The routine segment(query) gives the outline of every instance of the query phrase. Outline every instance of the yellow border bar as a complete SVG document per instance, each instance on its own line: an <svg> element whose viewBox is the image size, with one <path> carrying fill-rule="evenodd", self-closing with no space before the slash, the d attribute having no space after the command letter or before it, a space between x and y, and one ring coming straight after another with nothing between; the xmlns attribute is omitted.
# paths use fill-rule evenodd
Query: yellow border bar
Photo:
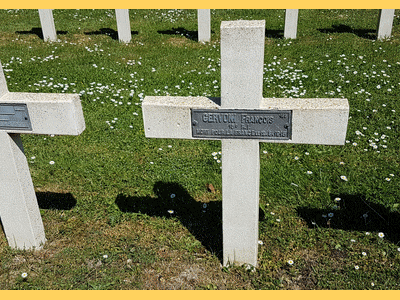
<svg viewBox="0 0 400 300"><path fill-rule="evenodd" d="M134 9L194 9L284 9L292 8L301 9L387 9L400 8L400 2L397 0L372 1L372 0L365 1L357 0L352 1L346 0L325 1L305 0L301 0L273 1L269 0L261 1L240 1L236 0L232 1L222 0L224 1L206 0L197 1L181 0L173 0L133 1L122 0L106 1L100 1L88 0L86 1L78 0L58 1L40 0L35 1L29 0L21 0L17 1L1 1L0 9L13 9L17 8L32 9L112 9L125 9L129 8Z"/></svg>

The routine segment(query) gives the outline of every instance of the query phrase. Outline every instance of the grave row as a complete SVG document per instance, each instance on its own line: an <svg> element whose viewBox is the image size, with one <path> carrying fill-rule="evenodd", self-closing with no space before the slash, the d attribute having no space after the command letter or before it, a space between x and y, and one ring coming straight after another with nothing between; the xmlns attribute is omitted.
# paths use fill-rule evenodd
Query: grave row
<svg viewBox="0 0 400 300"><path fill-rule="evenodd" d="M379 12L377 31L377 39L379 40L391 37L395 9L380 9ZM298 15L299 9L287 9L285 15L285 21L284 38L288 38L295 39L297 36L297 31Z"/></svg>
<svg viewBox="0 0 400 300"><path fill-rule="evenodd" d="M223 265L234 264L257 266L259 207L260 167L259 142L335 145L344 145L349 115L348 99L289 99L263 98L263 72L265 48L265 21L225 21L221 23L221 98L195 97L145 96L142 105L144 129L146 138L161 138L222 140ZM41 248L46 240L43 226L26 158L19 134L37 134L78 135L86 128L79 95L14 93L8 91L4 74L0 64L0 216L9 245L14 248Z"/></svg>
<svg viewBox="0 0 400 300"><path fill-rule="evenodd" d="M129 43L131 40L131 31L129 15L129 9L116 9L115 11L117 24L118 37L120 42ZM379 40L392 37L391 35L395 9L381 9L379 12L379 18L377 29L377 38ZM210 9L197 9L198 21L198 38L199 42L209 42L211 39L211 20ZM39 13L44 39L46 41L56 41L57 39L53 16L51 9L39 9ZM295 39L297 36L298 15L299 11L298 9L286 9L285 15L284 38L288 38Z"/></svg>
<svg viewBox="0 0 400 300"><path fill-rule="evenodd" d="M127 43L131 42L131 31L129 15L129 9L115 9L115 12L117 24L118 38L120 42ZM52 10L53 9L39 9L39 14L43 35L44 41L48 41L52 42L57 41L57 37ZM201 42L209 42L211 38L211 24L210 9L198 9L198 40Z"/></svg>

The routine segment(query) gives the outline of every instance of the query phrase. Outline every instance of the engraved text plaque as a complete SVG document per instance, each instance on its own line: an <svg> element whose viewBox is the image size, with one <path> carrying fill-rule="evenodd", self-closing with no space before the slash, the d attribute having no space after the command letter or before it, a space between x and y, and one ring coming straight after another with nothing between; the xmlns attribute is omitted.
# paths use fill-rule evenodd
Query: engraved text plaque
<svg viewBox="0 0 400 300"><path fill-rule="evenodd" d="M287 140L291 139L292 120L292 111L288 110L270 110L266 111L260 110L248 110L226 109L216 110L192 109L191 113L192 129L192 137L198 138L233 139L252 139L275 140Z"/></svg>

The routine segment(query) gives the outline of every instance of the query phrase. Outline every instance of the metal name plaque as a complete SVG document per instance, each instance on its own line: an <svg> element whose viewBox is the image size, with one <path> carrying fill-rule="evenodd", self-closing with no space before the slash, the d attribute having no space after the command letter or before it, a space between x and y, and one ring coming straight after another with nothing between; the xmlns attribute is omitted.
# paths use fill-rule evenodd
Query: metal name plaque
<svg viewBox="0 0 400 300"><path fill-rule="evenodd" d="M292 127L292 111L288 110L271 110L267 111L257 110L237 110L233 109L227 110L216 110L192 109L191 113L192 121L192 137L198 138L233 139L252 139L275 140L287 140L291 139Z"/></svg>
<svg viewBox="0 0 400 300"><path fill-rule="evenodd" d="M30 120L28 112L27 105L23 104L4 103L0 105L0 130L22 130L31 131L32 129Z"/></svg>

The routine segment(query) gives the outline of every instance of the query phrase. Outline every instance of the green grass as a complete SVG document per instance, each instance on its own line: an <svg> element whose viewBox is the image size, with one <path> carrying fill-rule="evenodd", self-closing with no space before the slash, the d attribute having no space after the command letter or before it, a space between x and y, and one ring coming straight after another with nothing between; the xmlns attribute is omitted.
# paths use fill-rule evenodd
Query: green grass
<svg viewBox="0 0 400 300"><path fill-rule="evenodd" d="M283 40L284 10L212 10L212 42L204 44L196 42L197 15L195 10L130 10L132 42L126 46L116 40L116 22L113 10L53 10L59 43L44 43L40 37L38 10L0 10L0 59L6 74L9 90L15 92L80 93L87 128L79 137L23 136L23 141L45 228L47 242L41 252L13 250L8 247L4 234L0 230L0 289L399 289L400 257L399 127L400 51L400 12L396 10L392 39L376 42L377 10L300 10L297 40ZM340 146L261 144L260 225L259 267L253 272L240 267L220 268L222 227L220 142L153 139L144 138L141 102L146 95L220 96L220 50L219 37L221 20L266 19L266 36L263 97L347 98L351 106L346 145ZM211 192L206 188L210 183L216 189ZM20 275L25 272L29 275L24 280Z"/></svg>

